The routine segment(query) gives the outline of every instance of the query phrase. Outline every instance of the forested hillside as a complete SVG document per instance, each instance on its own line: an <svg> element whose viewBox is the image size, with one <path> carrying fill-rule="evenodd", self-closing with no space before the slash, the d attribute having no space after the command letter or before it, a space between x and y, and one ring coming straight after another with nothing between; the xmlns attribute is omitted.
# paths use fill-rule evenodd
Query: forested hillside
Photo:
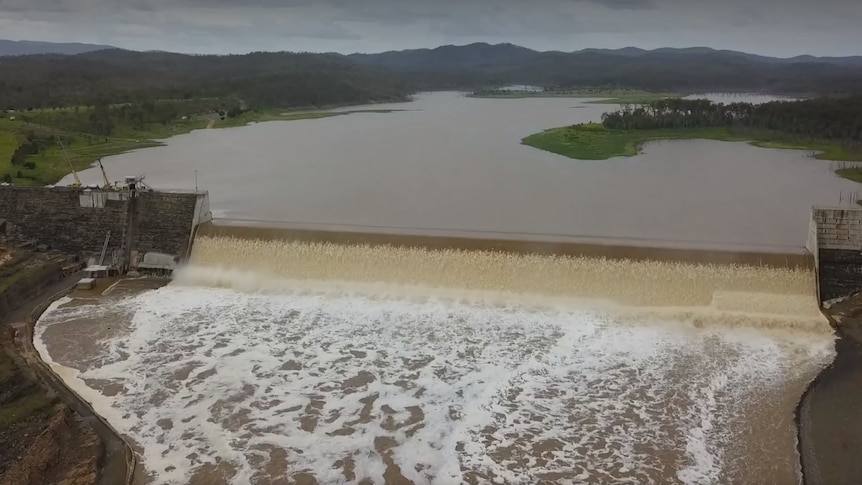
<svg viewBox="0 0 862 485"><path fill-rule="evenodd" d="M528 84L557 89L585 86L614 89L634 89L662 92L740 91L805 94L854 92L862 90L862 58L807 58L779 59L707 48L642 50L633 48L617 50L587 50L576 52L539 52L509 44L474 44L405 51L344 56L337 54L266 53L220 56L199 56L165 53L104 50L72 56L52 55L0 57L0 109L17 109L90 105L99 100L114 103L148 100L228 97L244 99L250 106L291 107L399 100L416 91L448 89L477 89L517 84Z"/></svg>
<svg viewBox="0 0 862 485"><path fill-rule="evenodd" d="M412 84L423 89L492 87L513 84L529 84L553 88L568 88L586 86L599 86L669 92L739 91L805 94L862 91L862 57L826 58L803 56L787 59L772 58L731 51L720 51L707 48L674 49L668 48L649 51L633 48L615 50L591 49L574 52L539 52L508 44L493 45L478 43L465 46L444 46L438 48L388 52L380 54L356 54L349 57L359 63L390 69L407 77Z"/></svg>
<svg viewBox="0 0 862 485"><path fill-rule="evenodd" d="M379 68L360 66L338 55L279 53L260 53L226 56L195 56L166 53L145 53L116 50L107 50L72 56L49 55L0 58L0 108L17 109L91 105L100 100L115 103L147 100L228 97L240 98L253 106L296 107L397 100L404 99L411 90L403 80Z"/></svg>

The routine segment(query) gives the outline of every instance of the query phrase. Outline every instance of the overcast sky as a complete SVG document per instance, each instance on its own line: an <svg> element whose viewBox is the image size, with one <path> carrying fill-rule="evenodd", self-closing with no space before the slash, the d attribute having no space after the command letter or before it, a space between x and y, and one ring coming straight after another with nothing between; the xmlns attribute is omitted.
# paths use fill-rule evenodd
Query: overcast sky
<svg viewBox="0 0 862 485"><path fill-rule="evenodd" d="M862 55L862 0L0 0L0 38L19 40L72 41L108 44L130 49L206 53L241 53L258 50L369 52L476 42L509 42L541 50L577 50L589 47L617 48L634 45L642 48L706 46L781 56L803 54L826 55Z"/></svg>

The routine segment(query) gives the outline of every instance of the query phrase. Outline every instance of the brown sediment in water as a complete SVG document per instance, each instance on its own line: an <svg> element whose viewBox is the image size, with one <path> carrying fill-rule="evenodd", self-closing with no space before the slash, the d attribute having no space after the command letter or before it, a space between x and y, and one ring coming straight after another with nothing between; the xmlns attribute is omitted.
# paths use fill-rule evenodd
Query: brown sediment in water
<svg viewBox="0 0 862 485"><path fill-rule="evenodd" d="M610 300L599 305L623 316L633 316L645 323L678 319L701 325L759 326L829 333L829 325L816 308L814 273L803 264L745 265L698 264L649 260L619 260L577 256L507 253L495 251L430 250L426 248L309 243L217 237L198 237L190 265L177 273L177 282L260 290L329 291L422 299L431 294L458 301L483 300L492 304L516 301L539 306L599 299ZM742 462L744 477L756 483L765 479L790 482L796 479L795 457L784 447L767 446L773 441L792 442L792 417L796 399L811 376L801 376L769 402L757 403L751 415L739 415L740 442L725 449L728 462ZM519 436L511 449L497 448L498 459L528 464L529 460L554 461L554 441L529 442ZM424 426L424 414L420 406L395 419L385 406L379 409L382 431L408 429ZM385 467L385 475L392 482L407 480L391 454L400 444L387 436L380 436L373 444ZM313 395L298 417L301 429L314 433L332 414L321 415L326 396ZM229 464L217 464L194 470L194 483L221 483L237 472ZM345 393L362 392L376 377L360 368L331 385ZM227 397L216 406L225 429L237 429L248 423ZM378 410L377 396L370 394L361 398L366 405L356 423L369 422ZM282 371L299 372L306 371L302 356L284 356ZM299 469L277 473L298 482L315 483L315 478ZM190 365L173 374L181 382L208 370ZM672 475L672 469L643 470L643 477L660 481ZM490 478L478 470L463 469L464 481L480 483ZM332 464L347 477L355 474L354 465L347 457ZM577 478L580 469L539 477L548 481ZM270 460L275 470L290 459L291 450L281 450ZM684 450L666 451L660 462L678 464ZM677 372L682 380L699 362L680 363ZM46 331L45 339L61 338L63 325ZM755 455L763 458L763 463L753 465L741 459ZM359 349L343 358L362 359L368 354ZM336 436L355 432L349 425L332 433ZM409 364L410 369L423 367L422 359ZM65 356L66 362L75 361L74 351ZM622 477L618 469L607 478ZM458 419L458 410L453 410L452 419ZM87 339L78 334L70 340ZM126 331L119 322L116 331ZM764 445L775 452L763 452ZM267 467L262 460L257 469ZM403 383L410 388L409 377Z"/></svg>

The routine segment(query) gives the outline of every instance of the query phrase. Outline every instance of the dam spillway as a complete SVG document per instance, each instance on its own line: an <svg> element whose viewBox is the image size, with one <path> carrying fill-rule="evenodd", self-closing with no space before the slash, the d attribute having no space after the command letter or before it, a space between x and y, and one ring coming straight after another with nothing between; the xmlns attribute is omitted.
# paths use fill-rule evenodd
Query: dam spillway
<svg viewBox="0 0 862 485"><path fill-rule="evenodd" d="M56 305L40 322L38 338L57 366L71 369L68 374L139 448L154 483L269 483L282 479L304 483L487 483L576 483L610 481L618 483L797 482L799 473L793 410L805 387L834 355L831 327L818 310L815 275L803 257L786 264L718 264L398 246L234 237L201 228L188 263L167 287L126 298L117 293L98 304L77 299Z"/></svg>

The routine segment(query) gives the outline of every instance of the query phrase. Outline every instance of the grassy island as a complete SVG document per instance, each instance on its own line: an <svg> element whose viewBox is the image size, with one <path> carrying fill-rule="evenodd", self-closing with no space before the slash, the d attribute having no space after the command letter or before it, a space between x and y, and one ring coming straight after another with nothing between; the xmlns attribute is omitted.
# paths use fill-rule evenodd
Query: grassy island
<svg viewBox="0 0 862 485"><path fill-rule="evenodd" d="M756 105L748 103L732 103L728 105L702 100L667 99L654 101L642 106L625 106L621 110L604 114L601 123L591 123L551 129L523 138L523 144L576 159L598 160L638 154L645 143L660 140L705 139L724 141L746 141L758 147L812 151L816 159L853 162L862 160L862 96L839 98L821 98L798 101L777 101ZM862 168L850 166L835 171L839 176L862 183Z"/></svg>
<svg viewBox="0 0 862 485"><path fill-rule="evenodd" d="M644 144L650 141L704 139L723 141L747 141L756 146L770 148L806 150L820 152L815 155L816 159L843 161L862 161L862 150L856 151L848 149L837 142L827 140L806 142L793 141L787 137L757 133L718 127L708 128L659 129L643 130L617 130L609 129L598 123L592 123L552 129L526 137L522 140L523 144L576 159L589 160L604 160L615 157L637 155Z"/></svg>

